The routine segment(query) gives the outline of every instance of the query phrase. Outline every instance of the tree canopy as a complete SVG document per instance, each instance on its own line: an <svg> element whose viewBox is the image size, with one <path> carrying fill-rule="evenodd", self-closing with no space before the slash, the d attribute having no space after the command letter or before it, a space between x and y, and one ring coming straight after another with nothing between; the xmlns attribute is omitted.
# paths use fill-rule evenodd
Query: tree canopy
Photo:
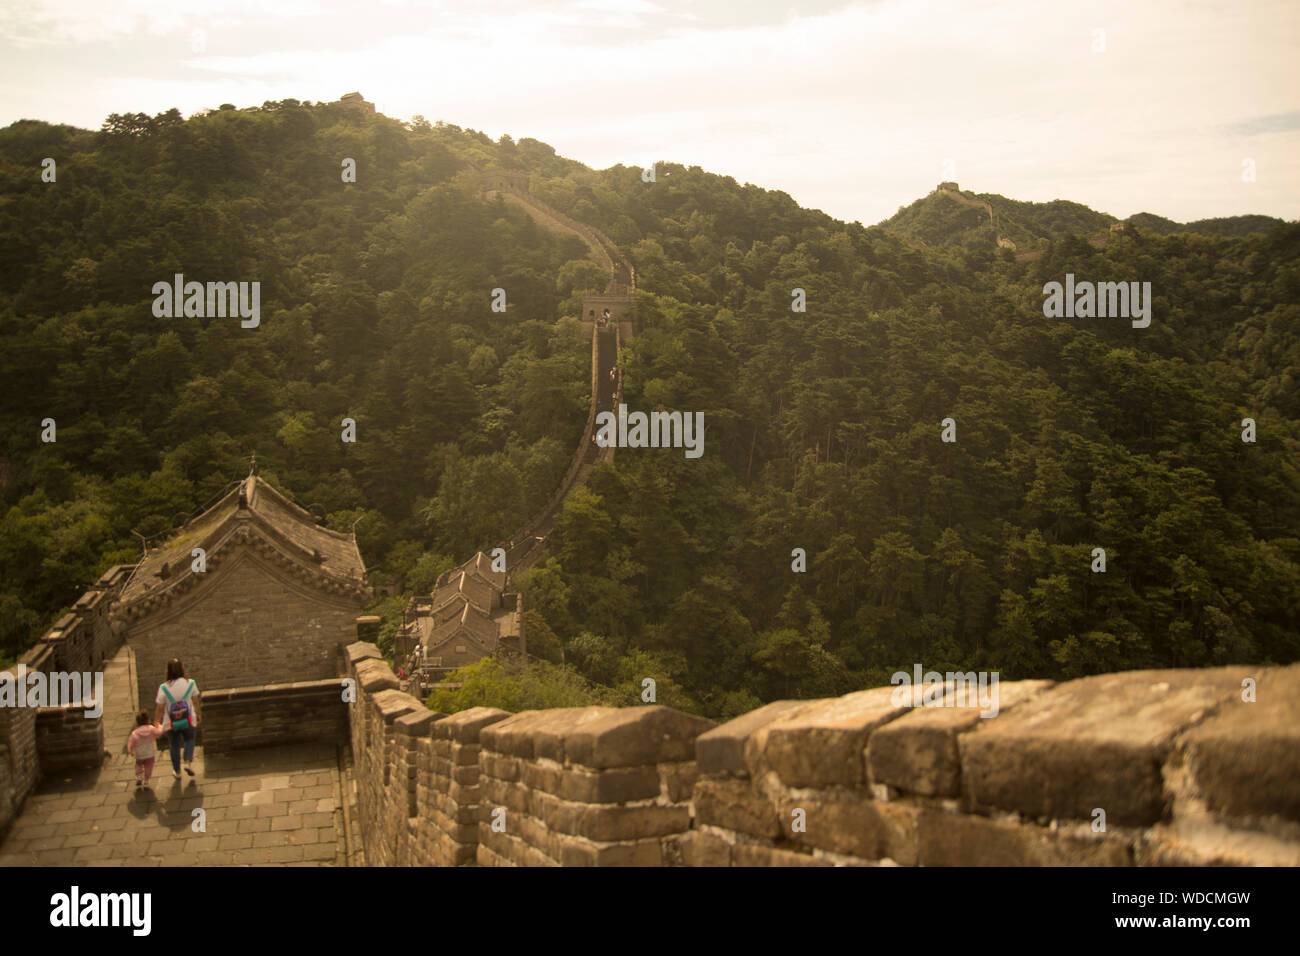
<svg viewBox="0 0 1300 956"><path fill-rule="evenodd" d="M525 171L538 198L608 234L637 265L639 330L620 356L628 407L704 413L705 455L687 460L678 449L623 449L566 502L543 562L522 575L531 650L634 702L645 677L657 681L660 701L724 718L775 698L825 696L885 683L897 669L995 669L1005 678L1062 678L1117 669L1287 662L1300 658L1300 226L1252 221L1249 228L1130 228L1090 242L1113 218L1074 203L1030 204L974 195L1036 249L1032 259L996 247L986 212L934 195L878 227L837 221L776 192L667 162L649 184L635 167L591 171L532 139L498 141L442 123L403 124L336 106L281 102L190 117L121 114L96 133L24 121L0 131L0 172L8 227L0 236L0 373L4 435L0 455L0 649L26 647L107 565L135 561L141 536L158 537L245 471L253 451L264 475L357 536L367 566L413 593L448 565L510 533L552 493L581 437L591 370L577 324L582 293L604 286L579 240L543 230L513 205L480 199L467 185L474 166ZM189 279L262 281L263 322L252 331L229 319L154 318L149 288L180 271ZM1096 281L1151 282L1153 322L1044 318L1042 286L1069 273ZM482 664L443 710L479 702L578 699L563 679L524 678L499 664ZM42 157L58 157L58 184L39 181ZM357 444L338 441L343 416L357 420ZM357 183L340 183L342 158L357 160ZM488 308L495 287L508 290L507 313ZM57 442L39 441L44 418L58 422ZM794 289L805 291L807 312L791 311ZM1257 441L1242 442L1244 418L1256 422ZM1106 572L1093 571L1095 548L1105 549Z"/></svg>

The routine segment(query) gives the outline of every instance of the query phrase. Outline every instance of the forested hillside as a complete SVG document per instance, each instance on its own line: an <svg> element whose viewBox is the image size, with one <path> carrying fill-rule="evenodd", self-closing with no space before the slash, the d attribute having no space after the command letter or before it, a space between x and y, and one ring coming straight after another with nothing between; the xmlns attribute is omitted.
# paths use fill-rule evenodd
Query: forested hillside
<svg viewBox="0 0 1300 956"><path fill-rule="evenodd" d="M416 131L335 105L308 107L288 101L253 110L224 109L184 121L177 114L113 116L97 134L25 121L0 131L0 187L5 218L0 240L0 377L4 391L0 476L6 511L0 524L0 647L20 649L108 563L135 561L141 546L131 530L156 539L245 473L255 452L260 473L345 530L353 525L371 572L404 577L418 589L475 547L507 531L548 498L568 463L585 418L590 356L565 314L576 314L583 289L600 289L606 281L579 240L550 234L516 209L480 201L454 182L468 154L493 146L484 135L423 125ZM259 280L263 289L261 327L241 329L239 319L155 318L151 285L178 272L194 280ZM58 158L57 184L32 175L46 155ZM491 289L509 289L507 313L489 312ZM49 417L57 423L57 442L40 443L40 422ZM341 183L341 159L357 160L357 183ZM339 440L344 416L357 421L356 445Z"/></svg>
<svg viewBox="0 0 1300 956"><path fill-rule="evenodd" d="M1049 242L1072 236L1104 236L1118 219L1075 202L1059 200L1044 203L1022 202L994 194L980 194L963 191L959 200L947 193L932 193L908 205L880 225L888 232L927 246L958 247L976 250L996 244L999 238L1010 239L1019 251L1042 249ZM1147 213L1138 213L1124 221L1127 227L1164 235L1191 233L1206 236L1241 236L1266 232L1285 223L1281 219L1259 215L1247 215L1201 220L1185 224Z"/></svg>
<svg viewBox="0 0 1300 956"><path fill-rule="evenodd" d="M1163 235L1170 235L1178 233L1193 233L1209 236L1243 236L1251 233L1264 232L1283 224L1283 220L1264 215L1244 215L1198 220L1184 224L1148 213L1139 213L1126 220L1130 224Z"/></svg>
<svg viewBox="0 0 1300 956"><path fill-rule="evenodd" d="M948 193L932 193L905 207L880 225L885 231L928 246L961 247L977 250L995 245L999 237L1009 238L1020 248L1029 248L1072 235L1088 235L1106 232L1116 218L1095 211L1079 203L1061 200L1044 203L1019 202L994 194L976 194L963 191L960 200Z"/></svg>
<svg viewBox="0 0 1300 956"><path fill-rule="evenodd" d="M543 564L523 575L530 650L611 686L655 676L674 704L725 717L778 697L828 695L885 683L896 669L997 669L1005 677L1066 677L1136 667L1296 661L1300 649L1300 225L1222 238L1135 230L1096 249L1086 238L1115 219L1074 203L1026 204L980 195L1043 250L1031 263L996 248L974 209L932 195L877 228L842 223L777 193L665 162L650 183L633 167L592 171L531 140L492 142L479 133L287 102L190 118L116 116L98 133L24 122L0 131L3 426L0 628L7 650L23 647L104 567L140 553L133 531L160 535L257 460L264 475L344 529L354 522L367 566L422 591L437 572L510 531L551 492L580 436L590 367L575 325L582 291L605 283L579 241L545 233L513 207L479 200L464 185L468 163L528 170L536 196L619 242L638 267L640 332L623 349L626 403L705 413L705 454L697 460L671 449L625 449L568 502ZM262 327L219 319L155 319L149 287L177 271L199 279L261 279ZM1065 276L1152 283L1152 325L1136 330L1124 319L1044 319L1042 285ZM57 186L38 181L41 157L60 156ZM341 417L358 420L358 444L339 443ZM357 158L358 183L339 183L340 158ZM491 313L490 290L507 288L510 311ZM58 443L39 443L43 418L58 420ZM956 420L956 443L940 441L941 419ZM1258 442L1241 442L1244 417L1257 421ZM807 573L791 571L793 548L806 549ZM1106 548L1106 573L1089 569L1095 547ZM806 291L807 313L791 312L792 290Z"/></svg>

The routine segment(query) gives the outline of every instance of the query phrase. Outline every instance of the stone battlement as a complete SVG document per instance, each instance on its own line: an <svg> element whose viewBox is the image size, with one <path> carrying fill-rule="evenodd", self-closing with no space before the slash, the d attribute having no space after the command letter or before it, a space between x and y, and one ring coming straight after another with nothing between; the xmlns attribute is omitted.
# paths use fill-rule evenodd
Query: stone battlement
<svg viewBox="0 0 1300 956"><path fill-rule="evenodd" d="M361 829L369 862L384 865L1039 865L1300 864L1300 667L1145 671L1094 676L1061 684L1035 680L1001 684L998 716L983 719L975 708L899 704L895 687L878 688L832 699L773 703L722 725L660 706L568 708L512 714L482 706L447 718L397 690L397 680L373 645L358 643L347 648L349 670L359 685L350 720ZM1243 680L1257 680L1257 702L1243 701Z"/></svg>
<svg viewBox="0 0 1300 956"><path fill-rule="evenodd" d="M99 719L71 718L74 708L0 707L0 837L20 811L26 798L39 785L44 771L95 765L102 750L102 731ZM111 624L109 610L134 571L134 566L113 566L102 575L30 650L26 651L7 672L13 680L21 664L27 674L61 672L94 673L102 670L105 663L122 644L122 632Z"/></svg>

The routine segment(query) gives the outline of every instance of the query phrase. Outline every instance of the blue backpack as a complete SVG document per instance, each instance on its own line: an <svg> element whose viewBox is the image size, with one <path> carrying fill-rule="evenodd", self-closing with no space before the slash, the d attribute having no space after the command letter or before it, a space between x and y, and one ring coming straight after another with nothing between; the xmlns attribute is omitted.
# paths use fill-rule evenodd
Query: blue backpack
<svg viewBox="0 0 1300 956"><path fill-rule="evenodd" d="M182 730L194 728L191 716L191 710L188 698L194 687L194 681L191 680L187 689L179 701L174 698L165 684L161 688L170 703L168 714L171 728L175 730Z"/></svg>

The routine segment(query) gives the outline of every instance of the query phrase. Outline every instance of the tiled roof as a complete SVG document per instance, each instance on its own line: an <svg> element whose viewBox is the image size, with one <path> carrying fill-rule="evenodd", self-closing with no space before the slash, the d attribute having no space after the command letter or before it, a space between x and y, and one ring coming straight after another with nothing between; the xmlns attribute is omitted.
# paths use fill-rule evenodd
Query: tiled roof
<svg viewBox="0 0 1300 956"><path fill-rule="evenodd" d="M500 591L480 579L462 571L458 576L437 588L433 593L432 610L435 615L450 602L458 598L464 598L484 612L489 612L499 604Z"/></svg>
<svg viewBox="0 0 1300 956"><path fill-rule="evenodd" d="M469 606L471 602L462 594L451 588L445 588L436 594L427 616L437 624L458 616L462 613L465 606Z"/></svg>
<svg viewBox="0 0 1300 956"><path fill-rule="evenodd" d="M252 476L246 481L252 485L249 505L254 514L264 520L282 535L305 551L321 554L320 566L329 573L360 579L364 578L365 566L357 547L354 534L331 530L320 526L308 512L293 503L260 478Z"/></svg>
<svg viewBox="0 0 1300 956"><path fill-rule="evenodd" d="M430 654L439 646L458 636L467 636L477 644L486 652L494 652L499 642L499 631L496 623L470 605L467 605L461 615L434 627L429 631L423 641Z"/></svg>
<svg viewBox="0 0 1300 956"><path fill-rule="evenodd" d="M441 575L436 582L436 587L440 588L456 579L462 574L468 574L494 589L498 591L504 591L507 584L507 574L503 572L493 571L491 558L480 550L476 555L461 565Z"/></svg>
<svg viewBox="0 0 1300 956"><path fill-rule="evenodd" d="M296 570L336 590L357 591L366 588L365 567L352 534L334 531L318 526L310 514L293 503L257 476L249 476L209 509L187 523L165 545L149 552L142 560L120 598L122 606L179 591L192 584L192 550L202 546L210 569L217 561L218 552L230 542L259 540L283 562L294 565Z"/></svg>

